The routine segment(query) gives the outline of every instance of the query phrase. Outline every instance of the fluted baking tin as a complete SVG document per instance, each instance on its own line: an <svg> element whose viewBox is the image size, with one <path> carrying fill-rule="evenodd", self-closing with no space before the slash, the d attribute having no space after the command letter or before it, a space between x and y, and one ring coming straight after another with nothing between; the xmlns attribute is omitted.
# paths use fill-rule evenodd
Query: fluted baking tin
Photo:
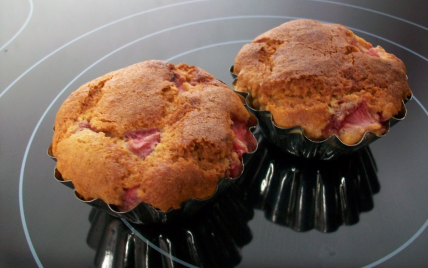
<svg viewBox="0 0 428 268"><path fill-rule="evenodd" d="M89 217L91 228L87 237L87 242L90 247L96 250L95 267L139 267L154 268L183 266L190 267L213 267L232 268L239 264L242 258L240 250L252 240L252 234L247 222L253 218L254 213L252 208L246 207L243 203L240 192L232 186L229 192L223 194L219 200L212 205L208 205L189 220L177 223L163 225L145 226L124 223L115 217L111 217L101 210L93 209Z"/></svg>
<svg viewBox="0 0 428 268"><path fill-rule="evenodd" d="M107 212L114 216L124 218L136 224L165 223L179 218L192 215L207 203L215 199L217 195L225 191L233 182L241 177L241 176L234 178L221 178L218 183L217 188L213 195L206 199L189 199L182 203L180 209L171 209L165 212L158 209L146 203L141 203L129 211L120 212L116 206L105 203L104 201L100 199L84 200L77 191L74 191L76 198L87 204ZM63 179L60 172L55 167L54 176L57 181L73 189L75 189L71 181ZM245 159L255 152L258 146L257 144L252 152L244 153L242 161L245 170ZM56 159L53 155L51 146L48 147L48 156L56 161ZM250 127L250 132L258 126L257 125Z"/></svg>
<svg viewBox="0 0 428 268"><path fill-rule="evenodd" d="M270 111L254 109L251 104L252 102L250 93L233 90L237 93L245 98L245 105L250 112L256 116L263 134L269 141L288 153L310 159L315 159L328 160L337 158L340 156L354 152L364 147L387 134L392 126L406 118L407 110L405 104L411 99L411 95L409 98L402 101L402 107L399 113L387 122L387 130L384 135L378 136L372 132L366 132L358 143L351 145L344 144L337 135L333 135L326 139L321 141L316 141L312 140L306 136L302 127L298 126L287 128L278 127L274 122ZM231 66L230 73L234 80L232 87L234 89L237 79L237 75L233 73L233 66Z"/></svg>
<svg viewBox="0 0 428 268"><path fill-rule="evenodd" d="M360 221L360 213L367 212L373 209L374 205L373 195L380 191L380 186L377 175L377 169L373 155L368 146L355 153L336 160L327 161L301 158L285 153L263 138L259 141L260 148L253 156L254 163L248 162L245 179L236 182L246 195L245 199L249 206L263 211L266 219L279 225L285 226L299 232L307 231L314 229L326 233L335 231L342 225L353 225Z"/></svg>

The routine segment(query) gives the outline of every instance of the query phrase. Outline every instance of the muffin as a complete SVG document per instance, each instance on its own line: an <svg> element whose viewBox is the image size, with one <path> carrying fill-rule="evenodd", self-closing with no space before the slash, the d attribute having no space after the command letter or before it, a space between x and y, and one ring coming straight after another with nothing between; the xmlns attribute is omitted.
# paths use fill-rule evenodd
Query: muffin
<svg viewBox="0 0 428 268"><path fill-rule="evenodd" d="M408 85L405 66L402 61L379 46L374 47L344 26L337 24L326 24L311 20L295 20L283 24L262 34L241 49L235 59L233 73L238 77L233 88L238 91L247 92L251 95L251 105L253 109L270 111L275 125L280 128L301 127L306 137L313 141L319 142L335 135L346 145L355 145L361 141L366 132L370 132L379 137L385 134L389 129L389 120L403 111L403 99L411 97L411 91Z"/></svg>
<svg viewBox="0 0 428 268"><path fill-rule="evenodd" d="M157 60L149 60L109 73L81 86L66 99L56 115L52 145L52 155L57 159L57 169L64 180L70 180L78 194L85 200L99 199L123 212L128 211L142 202L162 211L179 208L182 203L189 199L206 199L213 195L221 178L238 178L243 170L242 154L255 151L257 144L249 129L256 124L256 120L248 113L238 95L224 84L202 69L184 64L175 65Z"/></svg>

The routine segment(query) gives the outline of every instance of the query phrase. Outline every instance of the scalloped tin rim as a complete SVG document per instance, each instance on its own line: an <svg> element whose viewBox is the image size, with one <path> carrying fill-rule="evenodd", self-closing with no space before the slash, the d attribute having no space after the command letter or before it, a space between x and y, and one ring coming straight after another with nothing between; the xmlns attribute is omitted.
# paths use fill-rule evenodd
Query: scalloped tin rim
<svg viewBox="0 0 428 268"><path fill-rule="evenodd" d="M351 149L354 151L359 147L363 147L372 142L371 140L369 143L369 136L373 137L376 139L383 137L389 132L391 127L400 121L404 120L407 114L407 110L405 104L412 99L413 95L411 95L406 98L402 100L402 107L398 115L394 116L388 120L387 129L385 133L379 136L374 133L370 131L366 131L363 135L360 141L355 144L351 145L346 144L341 141L339 137L335 134L323 140L319 141L315 141L309 138L305 135L304 130L301 126L297 126L289 128L282 128L276 125L273 120L271 112L267 110L255 110L249 102L249 99L251 97L249 93L235 90L234 87L237 81L237 75L233 71L234 66L232 65L229 70L231 75L234 80L232 84L232 89L235 93L239 94L244 97L245 101L245 106L258 118L257 114L267 115L270 119L271 124L278 130L282 131L286 131L290 134L291 133L297 133L302 135L305 141L311 144L321 144L331 142L339 142L343 147ZM322 159L326 160L335 158L337 156L333 156L330 158ZM290 153L294 153L287 150Z"/></svg>
<svg viewBox="0 0 428 268"><path fill-rule="evenodd" d="M232 183L241 177L245 168L244 157L254 154L258 148L258 142L252 131L258 127L258 119L254 116L256 123L254 126L249 127L252 136L256 142L256 145L253 151L243 154L241 161L243 168L240 175L235 178L227 177L220 178L215 191L210 197L203 199L190 198L182 203L179 209L170 209L167 211L162 211L154 207L147 203L141 203L127 211L118 211L111 205L98 198L90 200L84 200L75 189L71 180L64 181L61 175L55 166L54 174L54 178L59 182L74 190L75 196L78 200L100 209L106 210L112 215L117 217L124 218L136 224L152 223L156 223L160 222L165 223L176 218L180 214L193 214L200 207L201 207L213 199L222 192ZM56 162L56 157L53 156L52 151L52 145L51 143L47 151L47 155ZM144 210L145 214L152 217L142 216L136 211L140 211Z"/></svg>

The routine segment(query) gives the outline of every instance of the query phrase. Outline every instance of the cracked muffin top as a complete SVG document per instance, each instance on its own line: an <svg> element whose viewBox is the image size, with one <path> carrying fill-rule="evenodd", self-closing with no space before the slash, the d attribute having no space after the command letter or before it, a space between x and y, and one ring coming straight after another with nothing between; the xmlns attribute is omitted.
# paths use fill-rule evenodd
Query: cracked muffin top
<svg viewBox="0 0 428 268"><path fill-rule="evenodd" d="M116 205L120 211L128 211L143 201L163 211L179 207L182 202L190 198L204 199L209 197L215 192L219 179L226 177L238 177L242 170L242 154L256 149L256 141L248 129L255 124L255 119L248 113L237 94L220 81L202 69L184 64L175 65L162 61L153 60L143 62L109 73L83 85L69 96L61 106L56 116L52 146L53 156L57 158L57 169L65 180L71 180L77 192L86 200L98 198L109 204Z"/></svg>
<svg viewBox="0 0 428 268"><path fill-rule="evenodd" d="M311 20L295 20L283 24L260 35L249 44L244 45L236 57L233 71L238 76L234 86L235 90L251 93L253 107L260 110L269 110L272 114L274 123L279 127L286 128L301 126L306 136L315 141L323 140L336 134L342 142L349 145L357 144L362 138L365 132L370 131L379 136L388 131L388 120L401 111L403 99L411 96L411 91L408 85L405 66L402 61L379 46L374 47L344 26L336 24L326 24Z"/></svg>

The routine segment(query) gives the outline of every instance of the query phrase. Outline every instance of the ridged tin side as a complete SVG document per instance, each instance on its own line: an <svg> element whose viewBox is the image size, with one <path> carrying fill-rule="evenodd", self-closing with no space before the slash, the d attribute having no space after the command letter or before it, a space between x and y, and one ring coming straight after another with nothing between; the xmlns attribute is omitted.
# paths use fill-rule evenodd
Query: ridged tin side
<svg viewBox="0 0 428 268"><path fill-rule="evenodd" d="M255 115L259 122L260 127L263 134L269 141L277 146L281 149L291 154L309 159L315 159L326 160L335 159L343 155L352 153L364 147L387 134L392 126L405 119L407 112L405 104L411 99L411 95L409 98L402 101L402 107L399 113L387 122L387 130L384 135L378 136L372 132L366 132L358 143L351 145L344 144L335 134L326 139L321 141L316 141L312 140L305 135L303 128L299 126L288 128L282 128L277 126L274 122L270 111L258 110L252 107L251 95L249 93L234 90L235 85L237 81L237 75L233 73L233 66L231 66L230 73L234 80L231 88L237 93L245 98L245 106L251 113Z"/></svg>
<svg viewBox="0 0 428 268"><path fill-rule="evenodd" d="M90 214L89 219L91 223L91 228L87 237L87 245L96 250L95 261L95 267L144 267L148 268L173 267L182 267L170 257L180 260L184 266L201 267L234 267L239 264L242 258L240 252L243 247L251 242L253 236L247 222L253 218L254 211L243 203L242 193L232 186L228 192L224 193L218 201L209 205L188 220L171 224L145 226L130 224L125 225L121 220L110 216L100 210L93 209ZM133 229L128 228L130 225Z"/></svg>
<svg viewBox="0 0 428 268"><path fill-rule="evenodd" d="M329 161L304 159L283 152L263 138L260 141L260 148L253 157L254 163L248 163L247 175L244 179L237 182L245 194L249 206L262 210L267 220L300 232L308 231L314 229L326 233L335 231L342 225L354 225L360 221L359 213L367 212L373 209L374 205L373 195L380 191L380 186L377 175L377 166L368 146L353 154Z"/></svg>

